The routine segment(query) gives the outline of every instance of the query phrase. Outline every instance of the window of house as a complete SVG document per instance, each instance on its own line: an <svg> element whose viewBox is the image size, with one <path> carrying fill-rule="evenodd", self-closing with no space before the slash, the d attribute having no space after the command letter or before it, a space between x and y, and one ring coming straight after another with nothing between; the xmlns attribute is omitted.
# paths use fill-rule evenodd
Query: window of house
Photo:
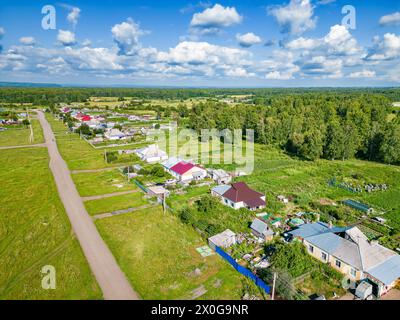
<svg viewBox="0 0 400 320"><path fill-rule="evenodd" d="M326 253L322 252L321 255L322 258L325 262L327 260L327 256Z"/></svg>
<svg viewBox="0 0 400 320"><path fill-rule="evenodd" d="M336 261L336 266L340 268L341 266L341 261L337 260Z"/></svg>
<svg viewBox="0 0 400 320"><path fill-rule="evenodd" d="M350 269L350 274L354 277L356 277L356 270L353 268Z"/></svg>
<svg viewBox="0 0 400 320"><path fill-rule="evenodd" d="M226 205L228 202L228 200L226 198L225 201Z"/></svg>
<svg viewBox="0 0 400 320"><path fill-rule="evenodd" d="M309 252L313 253L314 247L310 245L309 246Z"/></svg>

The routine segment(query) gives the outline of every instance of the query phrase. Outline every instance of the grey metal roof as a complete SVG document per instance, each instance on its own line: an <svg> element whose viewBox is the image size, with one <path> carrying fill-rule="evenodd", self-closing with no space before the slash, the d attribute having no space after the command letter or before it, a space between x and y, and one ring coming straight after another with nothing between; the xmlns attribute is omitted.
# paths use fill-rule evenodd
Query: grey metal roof
<svg viewBox="0 0 400 320"><path fill-rule="evenodd" d="M169 169L179 162L183 160L182 159L175 157L170 157L169 159L162 163L162 167L163 166L168 169Z"/></svg>
<svg viewBox="0 0 400 320"><path fill-rule="evenodd" d="M357 245L353 242L345 239L333 233L329 232L330 233L324 233L308 237L306 240L311 244L319 248L329 254L348 264L357 269L362 270L362 266L360 253Z"/></svg>
<svg viewBox="0 0 400 320"><path fill-rule="evenodd" d="M227 190L231 188L231 186L229 185L219 185L217 186L213 188L212 187L212 191L222 196Z"/></svg>
<svg viewBox="0 0 400 320"><path fill-rule="evenodd" d="M400 255L394 255L392 257L380 264L367 271L370 275L377 279L386 285L389 285L399 278L400 278Z"/></svg>
<svg viewBox="0 0 400 320"><path fill-rule="evenodd" d="M295 237L299 237L304 238L318 234L319 234L329 229L328 224L321 222L318 222L314 223L304 224L299 227L298 228L288 232L288 233L293 235Z"/></svg>
<svg viewBox="0 0 400 320"><path fill-rule="evenodd" d="M274 234L272 230L269 228L267 224L259 219L255 218L252 223L250 227L252 229L261 234L266 235L272 235Z"/></svg>

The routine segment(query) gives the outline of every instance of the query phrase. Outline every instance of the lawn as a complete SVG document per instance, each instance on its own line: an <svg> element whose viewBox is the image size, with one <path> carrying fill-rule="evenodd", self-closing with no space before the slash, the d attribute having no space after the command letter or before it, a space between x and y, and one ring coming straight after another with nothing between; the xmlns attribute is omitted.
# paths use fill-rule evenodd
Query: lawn
<svg viewBox="0 0 400 320"><path fill-rule="evenodd" d="M27 145L31 144L29 139L30 137L30 129L28 128L8 128L7 130L3 131L0 132L0 146L10 146Z"/></svg>
<svg viewBox="0 0 400 320"><path fill-rule="evenodd" d="M106 213L124 209L138 207L149 203L144 199L144 195L140 190L138 192L130 194L116 196L95 200L91 200L84 203L87 210L90 215L94 215L102 213Z"/></svg>
<svg viewBox="0 0 400 320"><path fill-rule="evenodd" d="M33 133L33 137L32 142L30 139L31 131L29 127L22 126L17 128L14 128L10 126L7 130L0 132L0 146L18 146L36 144L43 143L44 139L43 132L39 120L30 118L30 120L32 127Z"/></svg>
<svg viewBox="0 0 400 320"><path fill-rule="evenodd" d="M163 214L160 207L143 210L128 214L97 220L96 224L103 238L107 243L121 267L135 288L144 299L240 299L243 277L216 254L203 258L195 249L206 244L191 227L184 225L175 217L168 213ZM199 297L195 297L195 290L205 289L206 293ZM197 267L201 271L197 275L195 272Z"/></svg>
<svg viewBox="0 0 400 320"><path fill-rule="evenodd" d="M127 181L119 171L118 169L114 169L116 170L84 173L76 173L71 175L77 188L79 193L82 197L106 194L137 189L136 185Z"/></svg>
<svg viewBox="0 0 400 320"><path fill-rule="evenodd" d="M48 167L49 158L45 148L27 148L23 149L3 150L0 154L0 185L0 241L0 299L102 299L102 294L82 252L78 242L72 232L70 224L58 195L52 175ZM41 270L44 265L53 265L56 270L56 290L44 290L41 286L42 277Z"/></svg>

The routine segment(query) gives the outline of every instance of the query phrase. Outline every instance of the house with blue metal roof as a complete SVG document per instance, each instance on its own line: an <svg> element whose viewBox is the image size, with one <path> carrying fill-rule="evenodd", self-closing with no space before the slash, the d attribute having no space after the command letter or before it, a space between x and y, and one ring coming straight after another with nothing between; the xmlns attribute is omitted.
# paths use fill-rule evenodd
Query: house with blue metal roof
<svg viewBox="0 0 400 320"><path fill-rule="evenodd" d="M344 274L350 279L354 281L366 280L373 285L373 294L378 297L386 293L397 284L400 278L400 257L396 252L384 247L375 241L369 241L368 239L359 228L355 226L343 227L336 227L320 222L301 225L296 229L289 232L293 237L299 239L305 246L309 254L322 262L329 264L335 269Z"/></svg>

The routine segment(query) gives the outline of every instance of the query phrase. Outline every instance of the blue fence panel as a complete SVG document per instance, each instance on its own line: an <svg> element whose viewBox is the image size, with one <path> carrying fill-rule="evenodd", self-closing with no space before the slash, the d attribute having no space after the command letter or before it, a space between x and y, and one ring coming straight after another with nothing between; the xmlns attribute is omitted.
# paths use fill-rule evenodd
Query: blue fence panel
<svg viewBox="0 0 400 320"><path fill-rule="evenodd" d="M133 179L133 182L141 189L146 193L148 192L148 189L137 181L138 180Z"/></svg>
<svg viewBox="0 0 400 320"><path fill-rule="evenodd" d="M251 279L258 286L262 289L268 294L270 294L271 288L262 280L255 275L248 269L240 265L227 253L219 247L217 245L216 250L216 252L230 264L240 273L245 276Z"/></svg>

